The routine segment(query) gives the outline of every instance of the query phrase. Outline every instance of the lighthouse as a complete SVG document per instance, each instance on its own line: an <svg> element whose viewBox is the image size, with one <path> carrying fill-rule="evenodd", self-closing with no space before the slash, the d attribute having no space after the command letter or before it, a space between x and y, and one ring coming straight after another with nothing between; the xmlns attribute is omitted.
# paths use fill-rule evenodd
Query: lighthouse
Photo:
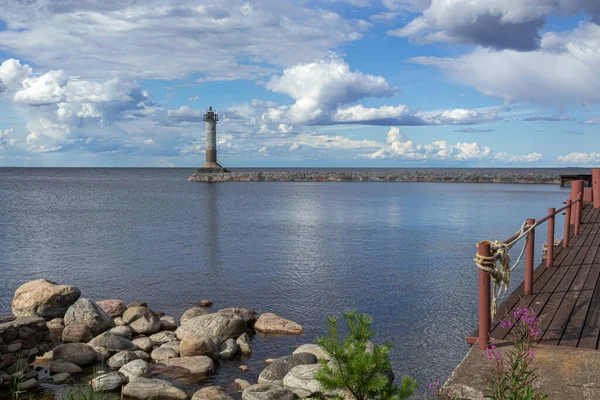
<svg viewBox="0 0 600 400"><path fill-rule="evenodd" d="M222 172L226 171L217 161L217 150L216 129L216 125L218 121L218 116L211 106L208 111L204 114L203 118L205 122L206 148L206 161L200 170L204 172Z"/></svg>

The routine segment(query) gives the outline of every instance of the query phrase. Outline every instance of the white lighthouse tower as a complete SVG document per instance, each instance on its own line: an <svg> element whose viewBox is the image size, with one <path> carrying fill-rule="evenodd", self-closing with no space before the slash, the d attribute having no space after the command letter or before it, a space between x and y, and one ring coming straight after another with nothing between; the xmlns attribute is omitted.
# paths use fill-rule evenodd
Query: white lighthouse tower
<svg viewBox="0 0 600 400"><path fill-rule="evenodd" d="M216 125L218 121L218 116L211 106L208 111L204 114L206 141L206 161L200 170L206 172L222 172L226 170L217 162L217 150L216 129Z"/></svg>

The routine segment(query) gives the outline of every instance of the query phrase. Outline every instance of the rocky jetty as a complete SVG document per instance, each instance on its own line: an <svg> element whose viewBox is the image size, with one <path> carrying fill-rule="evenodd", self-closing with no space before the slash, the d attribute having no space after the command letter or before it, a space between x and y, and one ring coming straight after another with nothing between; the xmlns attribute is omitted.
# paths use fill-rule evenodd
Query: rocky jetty
<svg viewBox="0 0 600 400"><path fill-rule="evenodd" d="M430 171L422 170L416 171L412 170L404 171L343 171L321 172L317 171L239 172L213 173L197 172L187 179L191 182L441 182L464 183L499 183L522 184L560 184L559 174L554 171L545 171L541 169L533 171L526 171L506 169L504 170L460 169L455 170L440 170Z"/></svg>
<svg viewBox="0 0 600 400"><path fill-rule="evenodd" d="M80 298L81 292L75 286L61 285L45 280L37 280L25 284L17 290L13 307L19 315L28 314L28 316L0 318L0 397L12 387L24 391L73 383L87 383L96 392L115 392L132 399L235 399L258 400L303 398L308 396L333 397L332 393L323 393L314 376L320 367L318 360L327 360L328 356L319 346L308 344L299 347L292 354L272 360L259 375L258 383L236 378L227 389L216 386L197 387L193 393L190 385L205 385L220 364L245 360L252 355L252 338L256 333L297 335L302 333L302 326L272 313L258 315L253 310L242 308L225 308L213 313L205 307L195 307L185 311L178 324L176 317L160 315L148 307L147 303L137 302L126 305L121 299L95 300ZM38 373L46 361L50 376ZM240 375L249 370L247 365L240 365ZM41 293L32 293L37 287Z"/></svg>

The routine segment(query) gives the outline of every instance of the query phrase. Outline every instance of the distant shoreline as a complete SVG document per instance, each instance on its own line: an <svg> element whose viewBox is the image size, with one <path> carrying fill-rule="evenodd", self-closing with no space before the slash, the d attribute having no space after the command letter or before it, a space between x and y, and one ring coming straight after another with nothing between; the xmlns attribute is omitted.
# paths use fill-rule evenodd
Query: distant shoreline
<svg viewBox="0 0 600 400"><path fill-rule="evenodd" d="M403 169L384 171L380 170L370 171L359 171L350 169L345 171L301 170L277 171L234 171L227 173L206 173L199 170L187 179L191 182L435 182L458 183L498 183L521 184L560 184L560 172L578 173L571 169L546 170L542 169L429 169ZM591 173L586 169L581 170L585 173Z"/></svg>

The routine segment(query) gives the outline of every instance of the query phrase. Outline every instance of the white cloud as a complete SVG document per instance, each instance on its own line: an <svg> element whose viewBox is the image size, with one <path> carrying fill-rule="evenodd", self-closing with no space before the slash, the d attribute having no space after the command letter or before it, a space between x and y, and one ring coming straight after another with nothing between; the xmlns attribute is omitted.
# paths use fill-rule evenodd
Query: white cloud
<svg viewBox="0 0 600 400"><path fill-rule="evenodd" d="M556 13L569 15L584 12L589 12L597 23L600 16L600 4L595 0L508 0L489 0L483 1L461 0L432 0L422 15L418 16L402 28L390 31L390 35L409 38L418 43L429 43L439 41L445 41L453 43L472 44L498 49L512 49L520 51L529 51L539 48L541 39L540 33L548 16Z"/></svg>
<svg viewBox="0 0 600 400"><path fill-rule="evenodd" d="M190 102L196 102L199 98L199 96L197 95L195 96L190 96L189 98Z"/></svg>
<svg viewBox="0 0 600 400"><path fill-rule="evenodd" d="M509 163L533 163L541 161L544 156L540 153L535 152L529 154L523 155L509 156L506 152L497 153L494 157L494 159L502 162Z"/></svg>
<svg viewBox="0 0 600 400"><path fill-rule="evenodd" d="M557 160L559 163L577 165L588 165L593 164L597 165L600 161L600 153L596 153L590 152L592 153L582 152L573 152L565 155L559 156Z"/></svg>
<svg viewBox="0 0 600 400"><path fill-rule="evenodd" d="M59 2L2 2L2 13L8 29L0 32L0 48L7 50L15 56L49 69L63 69L67 74L106 79L113 77L145 79L182 79L194 74L201 75L200 80L213 79L251 79L273 73L274 67L295 65L303 60L324 57L329 50L360 38L368 24L360 20L348 20L333 12L316 8L309 8L294 0L266 0L248 2L244 0L216 0L206 3L191 0L105 1L82 1L67 0Z"/></svg>
<svg viewBox="0 0 600 400"><path fill-rule="evenodd" d="M169 109L167 112L168 117L172 119L177 121L194 122L199 122L203 121L203 117L205 113L205 111L187 106L182 106L177 109Z"/></svg>
<svg viewBox="0 0 600 400"><path fill-rule="evenodd" d="M367 97L388 97L393 95L397 90L382 77L351 71L349 65L334 55L328 58L305 64L301 64L285 69L281 76L275 76L266 84L266 88L274 92L286 94L295 100L294 105L268 109L266 115L267 119L274 122L287 121L294 123L319 123L330 119L330 114L343 105L348 104Z"/></svg>
<svg viewBox="0 0 600 400"><path fill-rule="evenodd" d="M585 124L592 125L596 125L600 124L600 117L597 117L593 118L586 120L580 123Z"/></svg>
<svg viewBox="0 0 600 400"><path fill-rule="evenodd" d="M499 97L509 103L518 100L559 107L578 105L588 105L600 102L600 63L600 26L588 22L571 32L561 33L544 33L540 50L528 52L520 52L512 50L493 51L480 48L459 58L416 57L413 62L426 65L435 65L446 71L456 80L474 87L485 95Z"/></svg>

